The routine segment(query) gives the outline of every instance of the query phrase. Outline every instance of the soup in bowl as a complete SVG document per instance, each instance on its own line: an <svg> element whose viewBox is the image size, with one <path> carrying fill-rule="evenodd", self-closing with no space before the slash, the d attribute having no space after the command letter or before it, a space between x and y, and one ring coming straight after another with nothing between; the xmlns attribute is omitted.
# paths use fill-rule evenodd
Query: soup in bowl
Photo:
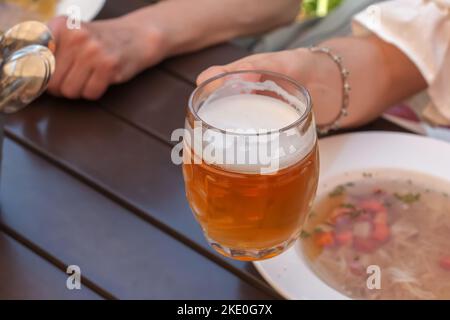
<svg viewBox="0 0 450 320"><path fill-rule="evenodd" d="M373 172L363 172L350 178L342 176L339 183L329 186L328 191L319 197L302 232L302 250L312 270L327 284L348 297L358 299L450 299L450 186L445 182L437 178L414 172L394 170L382 170Z"/></svg>
<svg viewBox="0 0 450 320"><path fill-rule="evenodd" d="M267 281L283 296L290 299L449 299L450 272L448 266L450 251L450 159L450 143L410 134L379 132L365 132L332 136L318 141L321 157L319 186L314 208L305 223L301 239L294 247L278 257L255 263L256 268Z"/></svg>

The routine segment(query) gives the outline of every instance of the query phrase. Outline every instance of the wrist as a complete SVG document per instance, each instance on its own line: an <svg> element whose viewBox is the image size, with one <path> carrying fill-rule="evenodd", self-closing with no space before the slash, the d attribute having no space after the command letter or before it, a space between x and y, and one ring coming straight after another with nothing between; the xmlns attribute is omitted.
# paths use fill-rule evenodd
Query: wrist
<svg viewBox="0 0 450 320"><path fill-rule="evenodd" d="M119 18L124 25L131 30L130 37L133 37L137 42L137 49L140 51L144 64L148 67L158 62L171 55L172 46L171 46L169 33L159 21L159 19L153 19L148 13L143 11L149 9L142 9Z"/></svg>
<svg viewBox="0 0 450 320"><path fill-rule="evenodd" d="M307 88L311 95L313 102L316 121L319 126L328 124L335 120L341 110L343 97L342 90L343 87L341 74L339 68L333 60L327 55L320 53L314 53L307 49L301 49L300 56L302 63L298 71L301 75L302 80L301 83ZM325 43L318 47L328 47Z"/></svg>

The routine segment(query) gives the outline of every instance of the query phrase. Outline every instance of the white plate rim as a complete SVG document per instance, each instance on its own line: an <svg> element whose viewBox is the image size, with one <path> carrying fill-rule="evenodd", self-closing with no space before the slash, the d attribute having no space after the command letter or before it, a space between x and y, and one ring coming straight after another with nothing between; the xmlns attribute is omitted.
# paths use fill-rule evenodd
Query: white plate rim
<svg viewBox="0 0 450 320"><path fill-rule="evenodd" d="M441 140L409 133L382 131L375 131L373 132L361 132L340 134L324 138L319 141L319 147L325 143L331 144L334 141L344 141L349 139L372 138L382 139L384 142L387 139L406 139L411 141L411 143L417 143L431 145L437 151L445 150L450 158L450 144ZM309 299L307 291L305 297L297 297L291 295L285 287L276 280L277 277L267 270L264 265L269 261L272 263L278 259L283 259L288 255L292 254L298 247L297 243L286 252L279 256L269 260L253 262L254 266L261 275L269 284L276 291L283 297L286 299ZM326 286L326 293L324 290L324 295L329 297L324 299L330 299L330 295L334 299L351 299L323 282L316 274L311 271L312 275L319 281L320 281L325 289ZM441 176L439 177L450 182L450 170L445 177ZM302 265L309 269L309 267L307 263L298 259ZM318 299L316 297L311 299Z"/></svg>

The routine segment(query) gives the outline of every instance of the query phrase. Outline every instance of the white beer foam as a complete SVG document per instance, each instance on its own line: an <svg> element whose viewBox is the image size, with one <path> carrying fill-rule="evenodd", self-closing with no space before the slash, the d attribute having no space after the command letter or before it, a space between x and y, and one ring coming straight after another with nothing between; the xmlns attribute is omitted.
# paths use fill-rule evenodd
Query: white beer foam
<svg viewBox="0 0 450 320"><path fill-rule="evenodd" d="M299 100L282 89L272 81L267 81L260 83L237 81L230 81L226 86L220 89L206 100L197 112L199 118L208 125L226 132L226 134L215 130L208 130L204 137L215 151L227 155L234 155L233 159L224 157L224 161L218 162L207 152L203 152L203 161L214 164L224 169L235 172L256 174L263 173L270 173L290 166L300 161L312 150L316 137L315 128L313 124L302 134L298 128L293 128L283 133L276 133L280 130L296 122L306 111L306 106ZM240 133L256 133L261 131L277 132L272 134L247 137L244 143L235 142ZM287 103L272 97L249 93L254 90L271 91L282 97ZM234 95L229 95L230 88L235 90L238 86L239 92ZM260 152L265 152L266 156L260 158ZM236 161L236 159L246 159L243 161Z"/></svg>
<svg viewBox="0 0 450 320"><path fill-rule="evenodd" d="M278 130L288 126L298 120L300 116L298 112L287 104L274 98L260 95L250 94L242 94L218 99L209 103L205 103L198 112L198 116L209 125L222 130L229 131L233 131L238 129L247 130L251 130L264 129L270 131Z"/></svg>

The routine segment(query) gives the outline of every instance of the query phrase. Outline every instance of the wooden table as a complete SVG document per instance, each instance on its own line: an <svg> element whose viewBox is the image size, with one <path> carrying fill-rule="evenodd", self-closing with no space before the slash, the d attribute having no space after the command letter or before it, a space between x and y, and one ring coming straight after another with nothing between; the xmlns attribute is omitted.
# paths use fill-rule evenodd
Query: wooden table
<svg viewBox="0 0 450 320"><path fill-rule="evenodd" d="M6 123L1 183L0 246L0 298L71 299L140 298L151 299L271 299L279 297L262 279L251 264L223 258L209 247L192 215L185 198L181 168L172 164L170 157L172 145L170 134L174 129L183 127L187 100L194 87L196 75L210 65L226 63L248 54L232 45L221 45L201 52L173 59L144 72L129 83L114 87L98 102L71 101L45 96L28 108L8 118ZM109 0L100 17L104 18L117 16L144 5L140 0ZM66 285L66 268L70 265L79 265L82 273L82 290L67 290ZM365 129L400 130L381 120Z"/></svg>

